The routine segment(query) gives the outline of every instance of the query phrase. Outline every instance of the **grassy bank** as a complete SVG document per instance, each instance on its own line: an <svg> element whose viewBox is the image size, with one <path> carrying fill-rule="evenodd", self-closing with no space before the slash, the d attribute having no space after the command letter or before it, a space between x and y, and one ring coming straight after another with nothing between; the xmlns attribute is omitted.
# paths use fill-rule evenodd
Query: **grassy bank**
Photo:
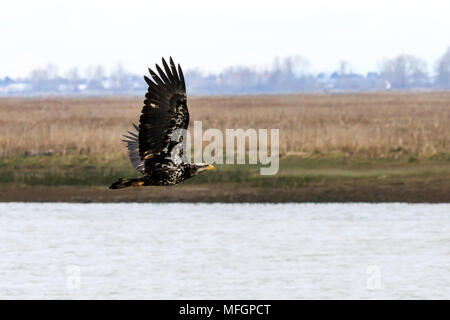
<svg viewBox="0 0 450 320"><path fill-rule="evenodd" d="M110 183L120 177L133 177L137 175L125 156L119 155L109 157L99 156L36 156L3 158L0 162L0 201L28 200L33 201L70 201L74 198L78 201L184 201L272 201L373 201L450 202L450 156L442 154L427 158L408 156L397 158L357 158L340 155L318 156L289 156L281 159L279 173L272 176L260 176L259 166L241 165L217 165L217 171L205 173L193 179L187 181L181 186L165 188L149 188L112 191L107 189ZM59 195L60 199L54 199L54 195Z"/></svg>

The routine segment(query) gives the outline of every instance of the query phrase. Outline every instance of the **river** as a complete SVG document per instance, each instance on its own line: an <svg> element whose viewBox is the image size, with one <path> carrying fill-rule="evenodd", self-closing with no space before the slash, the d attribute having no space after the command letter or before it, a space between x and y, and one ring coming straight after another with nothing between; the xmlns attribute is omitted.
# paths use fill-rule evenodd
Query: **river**
<svg viewBox="0 0 450 320"><path fill-rule="evenodd" d="M389 299L450 298L450 204L359 203L347 204L158 204L118 203L112 204L42 203L0 203L0 298L5 299L212 299L371 299L382 298Z"/></svg>

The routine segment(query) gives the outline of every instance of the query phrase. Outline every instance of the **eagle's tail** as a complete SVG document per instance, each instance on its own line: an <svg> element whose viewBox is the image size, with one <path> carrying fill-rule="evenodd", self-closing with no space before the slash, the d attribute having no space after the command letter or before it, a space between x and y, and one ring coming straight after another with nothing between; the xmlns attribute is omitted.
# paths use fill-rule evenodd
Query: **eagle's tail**
<svg viewBox="0 0 450 320"><path fill-rule="evenodd" d="M140 178L136 178L128 179L119 178L118 181L115 182L108 188L113 189L117 189L124 188L132 186L133 187L142 187L144 184L144 180L141 176Z"/></svg>

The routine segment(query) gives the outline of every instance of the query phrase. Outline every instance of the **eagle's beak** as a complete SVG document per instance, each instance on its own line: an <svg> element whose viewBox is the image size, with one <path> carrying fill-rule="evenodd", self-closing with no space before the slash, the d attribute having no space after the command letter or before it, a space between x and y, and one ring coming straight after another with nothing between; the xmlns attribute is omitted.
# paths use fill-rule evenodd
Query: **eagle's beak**
<svg viewBox="0 0 450 320"><path fill-rule="evenodd" d="M200 169L199 172L205 171L208 170L216 170L216 167L215 167L211 164L208 166Z"/></svg>

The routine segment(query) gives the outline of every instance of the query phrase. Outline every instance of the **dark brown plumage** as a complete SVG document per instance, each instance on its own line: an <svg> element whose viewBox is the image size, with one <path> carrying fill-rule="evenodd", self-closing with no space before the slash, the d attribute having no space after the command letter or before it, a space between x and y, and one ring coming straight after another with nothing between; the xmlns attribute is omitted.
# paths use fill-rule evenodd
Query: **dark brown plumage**
<svg viewBox="0 0 450 320"><path fill-rule="evenodd" d="M177 134L180 130L187 130L189 122L189 114L187 106L186 86L183 73L179 64L177 69L171 57L169 61L170 67L163 58L162 63L164 71L156 64L159 77L154 71L149 69L152 80L145 76L143 77L148 85L148 91L145 95L144 105L140 117L139 126L133 125L136 132L128 131L128 135L124 135L124 141L127 145L130 160L135 169L141 173L142 177L131 179L120 179L111 185L111 190L130 186L165 185L174 185L203 171L215 169L212 165L202 163L198 164L191 164L183 159L183 145L182 136Z"/></svg>

